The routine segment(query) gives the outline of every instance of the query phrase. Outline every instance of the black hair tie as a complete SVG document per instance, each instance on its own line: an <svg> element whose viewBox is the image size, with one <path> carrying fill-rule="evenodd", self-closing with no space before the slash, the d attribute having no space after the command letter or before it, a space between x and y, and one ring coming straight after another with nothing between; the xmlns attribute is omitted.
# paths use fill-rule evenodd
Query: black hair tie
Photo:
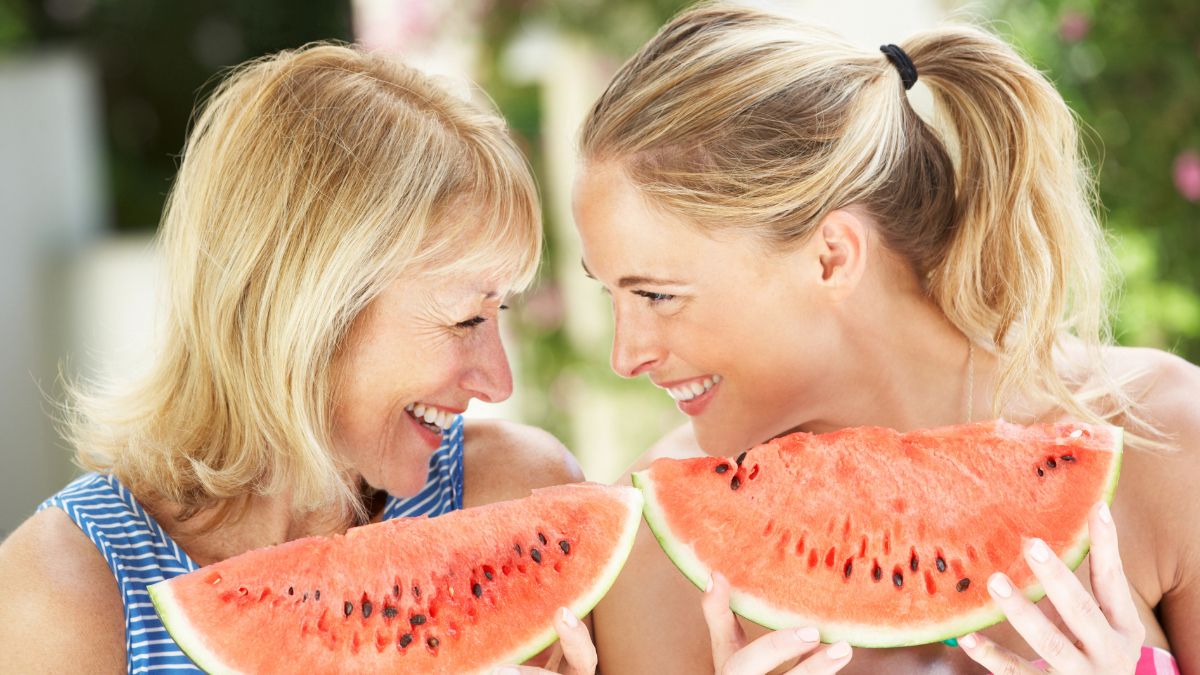
<svg viewBox="0 0 1200 675"><path fill-rule="evenodd" d="M902 48L894 44L888 44L880 46L880 51L886 55L888 59L898 70L902 80L905 90L909 90L917 82L918 76L917 70L910 57L906 54Z"/></svg>

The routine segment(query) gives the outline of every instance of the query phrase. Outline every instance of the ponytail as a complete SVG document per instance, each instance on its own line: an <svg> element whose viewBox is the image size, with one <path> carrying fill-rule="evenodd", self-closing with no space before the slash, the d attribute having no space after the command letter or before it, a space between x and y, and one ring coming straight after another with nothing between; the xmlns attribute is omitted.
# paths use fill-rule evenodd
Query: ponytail
<svg viewBox="0 0 1200 675"><path fill-rule="evenodd" d="M928 291L950 320L970 337L984 341L1002 358L998 392L1044 393L1070 410L1073 397L1053 364L1055 346L1067 330L1093 349L1107 341L1106 284L1110 263L1108 249L1095 214L1091 174L1080 152L1077 126L1072 113L1052 85L1005 42L975 27L951 26L920 33L903 45L930 91L957 155L953 179L956 187L952 233L942 258L928 273ZM1005 400L997 396L996 413Z"/></svg>

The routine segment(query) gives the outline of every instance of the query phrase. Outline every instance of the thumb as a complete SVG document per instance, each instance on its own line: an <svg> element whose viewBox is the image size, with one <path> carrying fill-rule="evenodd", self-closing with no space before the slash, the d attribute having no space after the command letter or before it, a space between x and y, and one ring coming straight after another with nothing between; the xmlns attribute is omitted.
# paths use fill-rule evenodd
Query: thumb
<svg viewBox="0 0 1200 675"><path fill-rule="evenodd" d="M712 572L707 588L702 599L702 610L708 627L714 668L716 672L720 673L728 659L746 643L745 634L729 607L730 588L727 580L718 572Z"/></svg>
<svg viewBox="0 0 1200 675"><path fill-rule="evenodd" d="M577 618L568 608L562 607L555 614L554 625L559 637L567 667L564 673L568 675L594 675L598 660L596 650L587 627L585 623Z"/></svg>

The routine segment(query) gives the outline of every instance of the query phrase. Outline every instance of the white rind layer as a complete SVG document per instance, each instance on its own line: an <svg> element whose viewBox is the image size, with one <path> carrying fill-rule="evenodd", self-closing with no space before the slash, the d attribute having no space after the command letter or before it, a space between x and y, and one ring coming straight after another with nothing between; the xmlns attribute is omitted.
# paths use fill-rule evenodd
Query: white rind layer
<svg viewBox="0 0 1200 675"><path fill-rule="evenodd" d="M175 641L188 657L199 667L208 673L215 675L236 674L240 672L226 666L223 661L207 647L199 633L193 628L176 600L171 586L162 581L148 587L150 597L165 627Z"/></svg>
<svg viewBox="0 0 1200 675"><path fill-rule="evenodd" d="M819 627L822 641L828 643L844 640L856 647L880 648L919 645L955 638L993 625L1004 619L1002 611L993 604L941 623L899 628L893 626L834 621L778 608L764 598L732 588L729 605L733 611L747 619L771 629L814 626ZM644 515L648 525L664 551L681 572L701 590L706 588L712 568L697 556L693 547L672 531L656 495L656 487L649 470L633 473L632 481L645 495ZM1109 481L1104 490L1104 500L1111 505L1119 476L1123 451L1123 428L1110 427L1114 437ZM1086 521L1073 539L1075 543L1064 551L1061 558L1073 571L1082 562L1091 545ZM1019 590L1034 603L1046 595L1040 584L1035 582Z"/></svg>

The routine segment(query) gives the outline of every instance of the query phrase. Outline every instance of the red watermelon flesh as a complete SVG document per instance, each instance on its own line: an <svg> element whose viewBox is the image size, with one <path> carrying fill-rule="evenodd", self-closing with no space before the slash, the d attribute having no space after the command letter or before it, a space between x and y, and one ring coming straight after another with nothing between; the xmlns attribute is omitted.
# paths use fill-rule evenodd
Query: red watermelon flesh
<svg viewBox="0 0 1200 675"><path fill-rule="evenodd" d="M450 513L436 518L398 519L351 529L344 535L308 538L249 552L150 587L151 598L172 637L197 665L212 673L302 671L314 673L465 673L485 671L502 663L521 663L555 640L552 617L558 607L568 607L578 616L585 616L611 586L631 549L642 506L641 494L632 488L581 484L536 490L530 497Z"/></svg>
<svg viewBox="0 0 1200 675"><path fill-rule="evenodd" d="M881 428L852 428L821 435L796 433L753 448L736 462L726 458L660 459L632 478L646 497L645 518L667 554L686 576L703 589L712 570L720 571L731 582L731 607L742 616L768 627L817 626L826 642L845 640L855 646L884 647L920 644L958 636L1002 620L985 587L990 574L1002 570L1034 601L1044 594L1021 556L1022 538L1039 537L1074 570L1088 550L1087 519L1091 507L1102 498L1112 502L1122 454L1121 428L1062 423L1025 427L999 421L903 433Z"/></svg>

